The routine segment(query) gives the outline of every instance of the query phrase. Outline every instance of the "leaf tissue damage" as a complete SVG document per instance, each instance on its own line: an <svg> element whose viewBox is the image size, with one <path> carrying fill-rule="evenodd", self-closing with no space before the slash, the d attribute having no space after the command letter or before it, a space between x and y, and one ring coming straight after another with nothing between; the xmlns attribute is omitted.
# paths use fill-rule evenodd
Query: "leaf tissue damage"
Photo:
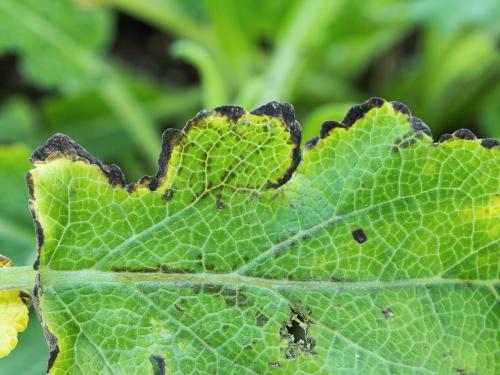
<svg viewBox="0 0 500 375"><path fill-rule="evenodd" d="M341 122L326 121L318 137L307 142L301 162L300 128L291 105L272 102L249 113L239 107L227 106L201 112L182 129L165 131L157 174L128 185L118 165L104 165L66 136L57 134L32 154L33 169L29 174L30 204L39 240L38 276L34 301L51 347L50 374L235 373L239 374L290 373L449 373L458 368L467 373L498 373L498 311L500 208L500 148L497 140L478 140L470 131L460 130L434 143L429 128L402 104L375 98L351 109Z"/></svg>

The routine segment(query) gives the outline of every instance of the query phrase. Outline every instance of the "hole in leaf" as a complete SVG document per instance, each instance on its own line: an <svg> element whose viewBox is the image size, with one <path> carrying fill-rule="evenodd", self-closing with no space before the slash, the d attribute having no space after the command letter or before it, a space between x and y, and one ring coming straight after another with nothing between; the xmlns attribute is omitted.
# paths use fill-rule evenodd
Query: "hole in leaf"
<svg viewBox="0 0 500 375"><path fill-rule="evenodd" d="M304 317L299 313L297 313L293 312L297 315L293 319L292 317L291 325L287 326L287 330L289 335L293 336L293 341L294 343L298 343L302 340L306 340L306 327Z"/></svg>
<svg viewBox="0 0 500 375"><path fill-rule="evenodd" d="M288 340L288 346L285 352L285 357L288 359L295 359L299 353L312 354L316 354L314 351L315 341L309 334L309 328L312 323L310 319L310 311L306 311L291 307L290 310L290 319L282 325L280 332L281 338Z"/></svg>

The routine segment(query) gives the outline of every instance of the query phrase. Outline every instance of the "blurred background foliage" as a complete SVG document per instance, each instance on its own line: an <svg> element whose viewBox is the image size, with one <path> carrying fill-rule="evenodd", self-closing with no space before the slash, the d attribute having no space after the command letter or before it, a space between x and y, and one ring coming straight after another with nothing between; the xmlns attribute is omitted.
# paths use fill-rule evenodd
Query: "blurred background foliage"
<svg viewBox="0 0 500 375"><path fill-rule="evenodd" d="M305 141L318 134L322 121L341 120L350 106L375 95L404 102L431 127L435 136L463 127L472 129L479 136L500 138L500 0L494 0L369 0L81 0L75 1L1 0L0 8L0 253L11 257L17 265L32 264L35 257L35 239L28 209L24 175L30 168L29 153L55 132L66 133L104 162L120 164L130 182L154 171L160 148L160 133L168 127L181 127L201 109L226 104L235 104L251 109L272 100L292 102L303 127ZM8 358L0 360L0 374L41 374L45 372L47 351L39 323L33 318L29 330L20 336L20 345Z"/></svg>

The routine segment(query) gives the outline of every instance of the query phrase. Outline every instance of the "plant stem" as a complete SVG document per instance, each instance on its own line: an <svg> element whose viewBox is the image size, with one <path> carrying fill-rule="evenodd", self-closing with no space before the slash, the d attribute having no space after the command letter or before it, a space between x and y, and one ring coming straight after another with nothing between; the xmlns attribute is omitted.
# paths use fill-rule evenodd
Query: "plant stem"
<svg viewBox="0 0 500 375"><path fill-rule="evenodd" d="M35 281L35 277L36 271L30 266L23 266L21 267L6 267L0 268L0 290L25 290L31 292L34 286Z"/></svg>

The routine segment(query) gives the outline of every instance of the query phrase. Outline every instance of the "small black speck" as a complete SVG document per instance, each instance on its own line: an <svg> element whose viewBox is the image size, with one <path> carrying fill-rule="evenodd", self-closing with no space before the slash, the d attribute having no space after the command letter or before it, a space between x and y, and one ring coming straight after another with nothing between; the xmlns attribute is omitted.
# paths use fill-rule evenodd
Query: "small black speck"
<svg viewBox="0 0 500 375"><path fill-rule="evenodd" d="M177 188L173 187L169 189L168 189L163 196L163 200L166 202L170 201L173 197L175 193L176 189Z"/></svg>
<svg viewBox="0 0 500 375"><path fill-rule="evenodd" d="M220 194L216 196L216 203L215 205L216 209L221 210L223 210L225 207L224 203Z"/></svg>
<svg viewBox="0 0 500 375"><path fill-rule="evenodd" d="M352 232L352 234L353 238L359 243L361 244L367 241L367 237L365 233L362 229L358 229Z"/></svg>
<svg viewBox="0 0 500 375"><path fill-rule="evenodd" d="M382 313L385 318L385 319L389 319L393 317L394 317L395 314L394 313L390 308L386 308L386 309L381 310Z"/></svg>

